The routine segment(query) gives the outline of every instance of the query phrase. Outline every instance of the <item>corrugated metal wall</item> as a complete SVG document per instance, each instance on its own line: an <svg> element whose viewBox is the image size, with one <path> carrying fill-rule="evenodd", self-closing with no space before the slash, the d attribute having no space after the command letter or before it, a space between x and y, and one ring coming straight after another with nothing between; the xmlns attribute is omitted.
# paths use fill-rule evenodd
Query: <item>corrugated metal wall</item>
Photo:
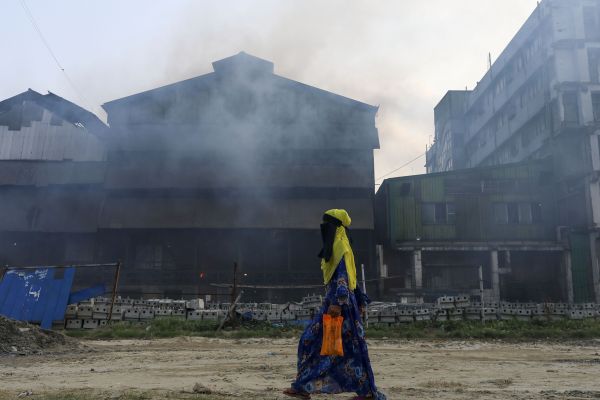
<svg viewBox="0 0 600 400"><path fill-rule="evenodd" d="M591 263L590 256L590 247L589 236L584 233L580 234L576 233L571 233L570 238L572 265L572 275L574 295L575 302L584 302L593 301L594 297L592 283L592 279L590 267Z"/></svg>
<svg viewBox="0 0 600 400"><path fill-rule="evenodd" d="M22 126L20 130L11 130L6 126L0 126L0 160L47 160L60 161L64 160L83 161L100 161L105 160L105 149L103 143L93 134L89 132L84 128L78 127L63 120L58 119L48 111L44 109L41 121L31 121L30 126Z"/></svg>
<svg viewBox="0 0 600 400"><path fill-rule="evenodd" d="M531 163L498 167L456 171L447 173L400 178L388 181L389 189L380 194L388 196L390 242L413 241L418 237L424 240L461 240L465 241L494 240L554 240L557 221L556 205L552 184L544 181L544 173L549 169L545 163ZM493 209L494 203L542 203L542 223L518 224L499 224L494 221ZM452 224L423 224L421 215L423 203L451 203L455 205L456 221ZM514 188L510 186L505 190L501 185L506 182L516 182ZM498 187L486 186L500 182Z"/></svg>

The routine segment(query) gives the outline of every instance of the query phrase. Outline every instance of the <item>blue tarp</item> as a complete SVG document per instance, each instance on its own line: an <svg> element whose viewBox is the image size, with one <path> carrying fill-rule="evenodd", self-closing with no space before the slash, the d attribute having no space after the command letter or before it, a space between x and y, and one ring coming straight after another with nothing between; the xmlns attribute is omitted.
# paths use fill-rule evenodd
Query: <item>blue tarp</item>
<svg viewBox="0 0 600 400"><path fill-rule="evenodd" d="M30 322L40 323L42 328L51 329L53 321L63 320L68 301L75 272L73 267L63 268L64 273L62 278L54 278L56 270L55 268L45 268L21 270L8 270L0 284L0 314L12 319Z"/></svg>

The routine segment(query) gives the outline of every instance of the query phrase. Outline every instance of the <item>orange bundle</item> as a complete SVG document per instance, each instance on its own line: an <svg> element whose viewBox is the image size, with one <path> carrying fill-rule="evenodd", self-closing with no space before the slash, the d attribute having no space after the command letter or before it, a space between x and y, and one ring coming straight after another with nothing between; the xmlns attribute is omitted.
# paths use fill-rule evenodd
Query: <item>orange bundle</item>
<svg viewBox="0 0 600 400"><path fill-rule="evenodd" d="M328 314L323 314L323 340L320 355L325 356L342 356L344 355L342 343L342 330L343 318L342 316L332 317Z"/></svg>

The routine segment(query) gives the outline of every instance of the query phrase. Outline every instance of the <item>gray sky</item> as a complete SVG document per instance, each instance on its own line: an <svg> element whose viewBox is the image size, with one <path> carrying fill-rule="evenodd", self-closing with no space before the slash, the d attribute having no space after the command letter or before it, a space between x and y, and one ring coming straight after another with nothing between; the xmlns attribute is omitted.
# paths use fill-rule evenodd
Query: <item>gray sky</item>
<svg viewBox="0 0 600 400"><path fill-rule="evenodd" d="M377 121L382 149L376 151L376 178L420 155L433 137L433 108L448 89L472 88L485 72L488 52L496 58L536 6L536 0L273 0L238 1L166 0L159 1L137 0L1 0L0 5L0 33L4 39L0 44L0 74L3 78L0 88L0 100L30 88L44 93L49 90L79 104L104 117L99 105L107 101L212 71L211 62L243 51L274 62L277 74L380 107ZM41 41L22 8L21 1L26 1L48 43L73 83L73 89ZM397 176L424 172L424 158L393 174Z"/></svg>

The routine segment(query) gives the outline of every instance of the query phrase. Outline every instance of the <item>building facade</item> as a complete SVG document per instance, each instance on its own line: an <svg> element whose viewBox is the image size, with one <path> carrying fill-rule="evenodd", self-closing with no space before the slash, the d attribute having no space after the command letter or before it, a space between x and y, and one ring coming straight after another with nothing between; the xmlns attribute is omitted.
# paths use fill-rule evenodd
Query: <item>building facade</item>
<svg viewBox="0 0 600 400"><path fill-rule="evenodd" d="M239 285L246 285L245 299L297 300L310 289L286 289L282 287L320 285L322 279L317 256L320 246L319 224L324 211L331 208L346 208L352 217L357 259L371 271L375 262L373 200L373 150L379 146L375 117L378 108L275 75L273 63L242 53L213 63L214 72L103 104L110 128L102 138L104 158L96 162L77 163L64 160L51 167L75 170L53 178L67 181L46 183L62 196L74 198L67 185L86 201L70 209L83 215L73 218L54 214L55 224L39 233L48 241L53 240L55 256L36 263L108 262L119 260L123 262L120 289L122 294L177 297L188 294L230 293L214 284L231 284L233 277L233 262L238 264ZM23 215L5 235L8 244L20 234L19 246L30 248L31 232ZM9 253L5 262L14 265L34 263ZM83 225L67 236L64 230L71 220ZM28 187L28 196L39 198L40 187ZM42 171L48 167L44 160L29 165ZM11 191L7 182L0 182L0 193ZM14 159L5 164L20 170Z"/></svg>
<svg viewBox="0 0 600 400"><path fill-rule="evenodd" d="M566 301L582 301L587 293L585 274L587 266L580 258L572 257L567 238L558 230L557 203L552 179L553 167L548 161L540 161L388 179L384 181L376 196L376 212L378 232L378 243L382 244L380 258L388 279L382 280L382 291L395 297L415 297L431 301L440 296L451 294L479 294L479 266L483 268L484 293L486 301Z"/></svg>
<svg viewBox="0 0 600 400"><path fill-rule="evenodd" d="M586 262L588 289L581 299L600 301L600 272L598 263L600 210L600 183L597 178L600 171L600 2L596 0L543 0L474 89L464 92L464 109L453 116L453 123L449 125L447 116L436 113L436 138L427 155L427 172L438 172L464 168L499 165L549 157L554 165L557 203L558 226L568 226L572 239L571 244ZM448 109L455 98L450 92L435 109ZM448 137L455 143L462 143L462 152L447 151Z"/></svg>

